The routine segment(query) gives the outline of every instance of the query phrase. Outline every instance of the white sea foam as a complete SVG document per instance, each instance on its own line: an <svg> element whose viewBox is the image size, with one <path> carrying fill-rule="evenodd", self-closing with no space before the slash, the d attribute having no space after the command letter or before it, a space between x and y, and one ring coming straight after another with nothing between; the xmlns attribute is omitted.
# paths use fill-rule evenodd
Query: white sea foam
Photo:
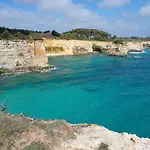
<svg viewBox="0 0 150 150"><path fill-rule="evenodd" d="M134 58L143 58L139 56L138 56L134 56Z"/></svg>
<svg viewBox="0 0 150 150"><path fill-rule="evenodd" d="M42 73L50 72L57 69L56 67L55 67L53 68L46 69L42 71L40 72Z"/></svg>
<svg viewBox="0 0 150 150"><path fill-rule="evenodd" d="M131 54L139 54L146 53L146 51L144 50L141 52L128 52Z"/></svg>

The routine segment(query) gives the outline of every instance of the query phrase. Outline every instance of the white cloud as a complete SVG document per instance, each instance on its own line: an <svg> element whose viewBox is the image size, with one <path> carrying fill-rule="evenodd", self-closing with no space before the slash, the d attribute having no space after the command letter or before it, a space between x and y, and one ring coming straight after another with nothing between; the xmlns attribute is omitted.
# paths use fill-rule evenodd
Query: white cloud
<svg viewBox="0 0 150 150"><path fill-rule="evenodd" d="M132 1L130 0L103 0L99 2L98 5L100 8L115 8L122 7L130 3Z"/></svg>
<svg viewBox="0 0 150 150"><path fill-rule="evenodd" d="M55 0L54 2L46 0L35 0L32 5L34 4L36 7L38 9L31 12L7 6L0 3L0 26L3 26L13 28L20 28L36 30L52 30L54 29L60 32L62 32L70 30L74 28L94 28L107 31L108 32L112 34L115 34L119 36L149 36L150 34L150 25L149 23L150 21L148 17L141 17L136 13L130 14L132 13L125 13L125 11L122 15L118 14L117 16L111 16L103 17L89 9L88 9L82 4L76 4L71 0ZM19 1L24 3L26 1L27 3L27 0L21 0ZM30 1L28 0L28 2L32 2Z"/></svg>
<svg viewBox="0 0 150 150"><path fill-rule="evenodd" d="M49 30L56 29L56 30L61 32L69 30L73 28L81 27L90 28L94 28L105 29L105 31L108 27L108 29L112 28L111 25L109 25L105 19L101 17L89 10L85 8L81 5L74 5L73 3L72 9L69 9L60 14L62 15L63 13L63 17L57 17L57 14L53 13L53 16L52 13L40 11L31 12L25 11L2 5L0 5L0 17L1 23L0 21L0 26L4 26L12 28L22 28L27 29L40 30L44 31L45 30ZM66 10L61 8L60 10ZM49 10L47 11L53 11L51 10L47 9Z"/></svg>
<svg viewBox="0 0 150 150"><path fill-rule="evenodd" d="M36 0L13 0L14 2L27 3L32 3L38 1Z"/></svg>
<svg viewBox="0 0 150 150"><path fill-rule="evenodd" d="M139 13L144 16L150 16L150 4L147 4L149 5L144 6L140 9Z"/></svg>
<svg viewBox="0 0 150 150"><path fill-rule="evenodd" d="M41 12L52 13L60 13L66 17L73 19L79 19L81 21L86 21L90 20L88 21L99 19L99 16L97 14L90 10L85 8L83 4L74 4L72 0L13 0L16 2L24 2L22 3L26 2L26 3L30 2L34 2L35 6L37 7L37 11Z"/></svg>
<svg viewBox="0 0 150 150"><path fill-rule="evenodd" d="M68 7L73 7L74 5L72 2L72 0L38 0L38 2L37 3L39 8L42 9L51 9L57 11L66 11L70 8Z"/></svg>

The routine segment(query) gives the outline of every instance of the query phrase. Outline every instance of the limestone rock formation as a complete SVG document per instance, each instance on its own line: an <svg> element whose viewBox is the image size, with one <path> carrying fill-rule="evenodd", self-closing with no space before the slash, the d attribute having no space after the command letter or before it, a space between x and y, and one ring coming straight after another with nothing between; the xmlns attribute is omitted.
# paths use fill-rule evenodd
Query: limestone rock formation
<svg viewBox="0 0 150 150"><path fill-rule="evenodd" d="M112 42L93 41L89 41L71 40L62 40L50 39L52 40L45 39L44 42L46 47L51 47L53 48L60 47L65 51L58 53L61 55L67 55L82 54L95 52L106 53L111 56L125 56L127 55L129 51L140 52L142 51L144 47L142 42L128 42L120 44L115 44ZM52 55L52 52L51 53Z"/></svg>
<svg viewBox="0 0 150 150"><path fill-rule="evenodd" d="M7 41L0 40L0 68L3 69L7 69L13 71L30 71L38 67L43 67L47 66L48 60L47 55L46 57L45 49L43 41L43 40L22 41Z"/></svg>

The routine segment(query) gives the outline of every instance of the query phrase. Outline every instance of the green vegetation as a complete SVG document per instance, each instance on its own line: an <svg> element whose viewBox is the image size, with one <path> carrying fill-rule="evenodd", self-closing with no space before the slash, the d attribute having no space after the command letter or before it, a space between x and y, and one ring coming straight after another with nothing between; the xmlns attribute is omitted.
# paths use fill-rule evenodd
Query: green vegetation
<svg viewBox="0 0 150 150"><path fill-rule="evenodd" d="M36 35L37 37L40 33L41 36L42 32L38 31L27 30L19 29L11 29L3 27L0 27L0 39L8 40L19 39L23 40L31 38Z"/></svg>
<svg viewBox="0 0 150 150"><path fill-rule="evenodd" d="M62 35L54 30L52 30L52 33L51 33L53 37L60 37L58 36Z"/></svg>
<svg viewBox="0 0 150 150"><path fill-rule="evenodd" d="M49 53L59 53L64 51L63 47L59 47L55 46L57 47L45 47L46 52Z"/></svg>
<svg viewBox="0 0 150 150"><path fill-rule="evenodd" d="M6 69L0 69L0 76L2 74L11 73L11 71Z"/></svg>
<svg viewBox="0 0 150 150"><path fill-rule="evenodd" d="M43 143L37 142L39 143L33 143L28 146L27 146L22 150L46 150L47 149L45 145Z"/></svg>
<svg viewBox="0 0 150 150"><path fill-rule="evenodd" d="M104 143L101 143L98 149L99 150L109 150L109 145Z"/></svg>
<svg viewBox="0 0 150 150"><path fill-rule="evenodd" d="M116 39L112 41L114 42L112 43L117 44L124 44L124 40L120 39Z"/></svg>
<svg viewBox="0 0 150 150"><path fill-rule="evenodd" d="M150 40L150 37L143 38L139 37L120 37L120 38L115 35L111 35L111 34L101 30L96 29L80 28L74 29L70 31L62 33L62 34L58 32L55 30L47 30L43 32L39 31L28 30L20 29L13 29L2 27L0 27L0 39L8 40L21 39L19 40L34 39L40 39L46 37L44 38L59 39L76 40L83 40L108 41L114 41L114 43L118 44L119 42L119 40L128 41L146 41Z"/></svg>
<svg viewBox="0 0 150 150"><path fill-rule="evenodd" d="M15 139L22 133L26 131L28 131L29 125L24 122L21 121L23 120L16 119L12 119L4 114L0 113L0 148L1 150L3 146L7 147L8 150L11 149L11 148L13 145Z"/></svg>
<svg viewBox="0 0 150 150"><path fill-rule="evenodd" d="M111 34L108 33L101 30L94 29L78 28L79 29L74 29L68 32L66 32L59 36L62 37L60 38L71 40L69 39L84 40L101 40L103 41L111 39Z"/></svg>

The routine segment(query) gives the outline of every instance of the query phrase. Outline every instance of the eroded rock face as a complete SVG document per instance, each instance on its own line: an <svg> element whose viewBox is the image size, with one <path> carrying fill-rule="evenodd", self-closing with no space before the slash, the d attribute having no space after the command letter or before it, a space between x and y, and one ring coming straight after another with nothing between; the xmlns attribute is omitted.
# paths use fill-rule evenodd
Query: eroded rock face
<svg viewBox="0 0 150 150"><path fill-rule="evenodd" d="M150 49L150 41L146 41L148 42L143 42L143 47L147 49Z"/></svg>
<svg viewBox="0 0 150 150"><path fill-rule="evenodd" d="M6 41L0 40L0 68L3 68L11 70L23 70L21 71L29 70L33 70L30 68L39 67L43 67L48 64L48 59L45 52L45 48L42 40L24 41Z"/></svg>
<svg viewBox="0 0 150 150"><path fill-rule="evenodd" d="M37 39L30 41L28 42L31 48L31 52L32 50L34 54L33 57L33 61L32 59L33 63L33 66L38 66L45 67L43 66L47 65L48 61L48 58L46 54L45 49L44 41L43 39L35 40Z"/></svg>
<svg viewBox="0 0 150 150"><path fill-rule="evenodd" d="M88 50L84 48L79 46L75 46L75 48L74 46L72 51L74 55L82 54L86 54L89 53L89 50Z"/></svg>
<svg viewBox="0 0 150 150"><path fill-rule="evenodd" d="M125 56L129 53L128 52L132 50L133 51L140 52L142 51L144 47L142 42L128 42L121 44L115 44L112 42L93 41L89 41L71 40L51 40L45 39L44 41L46 46L49 47L53 47L53 48L57 47L61 47L65 50L64 51L59 53L61 55L66 55L81 54L90 53L94 52L107 53L111 56Z"/></svg>

